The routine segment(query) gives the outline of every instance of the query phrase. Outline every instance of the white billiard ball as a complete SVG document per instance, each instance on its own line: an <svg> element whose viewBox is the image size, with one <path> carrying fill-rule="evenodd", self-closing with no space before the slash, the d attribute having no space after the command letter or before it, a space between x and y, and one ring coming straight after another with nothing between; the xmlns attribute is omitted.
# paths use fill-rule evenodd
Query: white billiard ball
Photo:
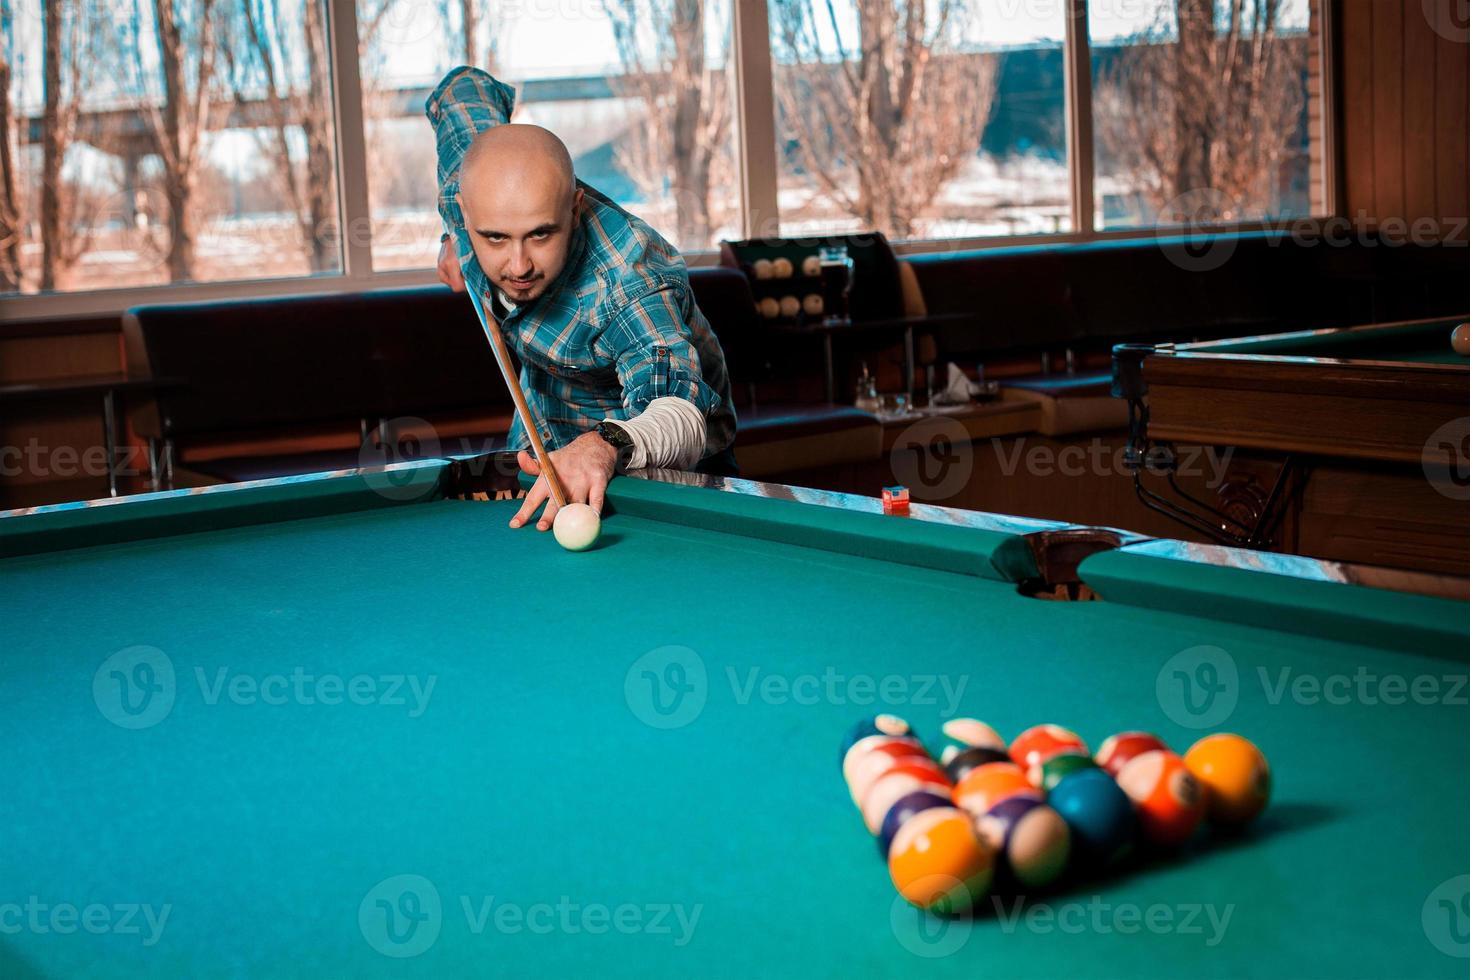
<svg viewBox="0 0 1470 980"><path fill-rule="evenodd" d="M823 297L816 293L806 294L802 302L802 308L805 313L810 316L817 316L822 314L824 307Z"/></svg>
<svg viewBox="0 0 1470 980"><path fill-rule="evenodd" d="M790 278L793 274L794 269L793 264L790 259L784 257L780 257L771 261L772 277L779 279Z"/></svg>
<svg viewBox="0 0 1470 980"><path fill-rule="evenodd" d="M600 519L597 511L588 504L580 503L570 503L559 510L553 522L553 533L558 543L566 550L576 552L588 549L597 541L600 533Z"/></svg>
<svg viewBox="0 0 1470 980"><path fill-rule="evenodd" d="M762 316L767 319L774 319L780 316L780 304L778 300L773 297L765 297L759 301L758 306L759 311Z"/></svg>
<svg viewBox="0 0 1470 980"><path fill-rule="evenodd" d="M794 296L789 295L781 298L779 304L779 311L782 317L794 317L801 311L801 302Z"/></svg>
<svg viewBox="0 0 1470 980"><path fill-rule="evenodd" d="M773 264L770 260L764 259L758 259L752 265L752 270L756 279L763 280L772 278L773 274Z"/></svg>
<svg viewBox="0 0 1470 980"><path fill-rule="evenodd" d="M802 272L805 277L818 277L821 273L821 261L819 255L809 255L802 261Z"/></svg>
<svg viewBox="0 0 1470 980"><path fill-rule="evenodd" d="M1451 337L1451 345L1454 352L1463 356L1470 356L1470 323L1461 323L1453 331Z"/></svg>

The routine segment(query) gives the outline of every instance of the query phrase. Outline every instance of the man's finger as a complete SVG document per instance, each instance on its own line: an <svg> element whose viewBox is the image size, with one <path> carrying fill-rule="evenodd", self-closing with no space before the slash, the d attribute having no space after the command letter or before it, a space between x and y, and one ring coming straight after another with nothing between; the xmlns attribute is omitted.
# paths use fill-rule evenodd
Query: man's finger
<svg viewBox="0 0 1470 980"><path fill-rule="evenodd" d="M544 478L540 478L535 482L525 498L521 507L511 520L509 525L513 528L518 528L522 526L533 517L536 511L547 499L549 495L549 488Z"/></svg>
<svg viewBox="0 0 1470 980"><path fill-rule="evenodd" d="M602 514L605 500L605 494L606 484L601 484L594 482L590 489L587 503L600 515Z"/></svg>
<svg viewBox="0 0 1470 980"><path fill-rule="evenodd" d="M517 460L522 471L530 475L539 477L541 474L541 469L538 462L531 455L529 451L525 450L518 451Z"/></svg>

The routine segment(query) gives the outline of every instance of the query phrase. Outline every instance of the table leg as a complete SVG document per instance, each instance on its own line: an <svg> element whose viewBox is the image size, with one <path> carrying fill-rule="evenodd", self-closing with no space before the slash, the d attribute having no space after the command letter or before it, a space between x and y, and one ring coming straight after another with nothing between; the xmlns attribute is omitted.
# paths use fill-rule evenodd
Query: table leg
<svg viewBox="0 0 1470 980"><path fill-rule="evenodd" d="M116 425L115 392L110 388L103 395L103 406L104 433L109 494L112 498L118 496L117 463L117 445L118 441Z"/></svg>
<svg viewBox="0 0 1470 980"><path fill-rule="evenodd" d="M835 381L833 345L831 331L823 333L824 369L824 375L825 393L828 404L835 404Z"/></svg>

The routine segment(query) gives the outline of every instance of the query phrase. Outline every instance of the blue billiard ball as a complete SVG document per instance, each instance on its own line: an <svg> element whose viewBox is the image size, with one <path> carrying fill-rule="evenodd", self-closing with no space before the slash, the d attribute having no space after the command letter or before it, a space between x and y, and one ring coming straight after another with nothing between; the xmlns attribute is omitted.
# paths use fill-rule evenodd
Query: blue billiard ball
<svg viewBox="0 0 1470 980"><path fill-rule="evenodd" d="M1072 855L1076 864L1087 871L1104 869L1125 857L1133 847L1138 831L1137 816L1132 802L1111 776L1101 769L1082 769L1063 778L1050 792L1047 803L1061 815L1070 828Z"/></svg>
<svg viewBox="0 0 1470 980"><path fill-rule="evenodd" d="M877 839L880 855L887 860L892 842L901 827L914 815L924 810L941 807L953 807L953 802L948 796L935 791L925 790L916 790L898 799L889 809L884 817Z"/></svg>
<svg viewBox="0 0 1470 980"><path fill-rule="evenodd" d="M863 739L875 736L900 737L915 737L911 728L905 720L895 715L883 714L861 720L848 731L842 743L838 761L844 762L850 750Z"/></svg>

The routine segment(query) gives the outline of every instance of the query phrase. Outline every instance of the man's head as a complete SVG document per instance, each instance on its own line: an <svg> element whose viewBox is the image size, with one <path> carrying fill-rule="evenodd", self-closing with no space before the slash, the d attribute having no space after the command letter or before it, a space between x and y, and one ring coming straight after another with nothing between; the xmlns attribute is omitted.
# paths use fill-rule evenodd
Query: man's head
<svg viewBox="0 0 1470 980"><path fill-rule="evenodd" d="M459 201L475 254L486 276L515 303L529 302L543 294L564 268L583 205L583 191L576 186L570 155L560 139L540 126L508 124L482 131L473 141L461 164Z"/></svg>

